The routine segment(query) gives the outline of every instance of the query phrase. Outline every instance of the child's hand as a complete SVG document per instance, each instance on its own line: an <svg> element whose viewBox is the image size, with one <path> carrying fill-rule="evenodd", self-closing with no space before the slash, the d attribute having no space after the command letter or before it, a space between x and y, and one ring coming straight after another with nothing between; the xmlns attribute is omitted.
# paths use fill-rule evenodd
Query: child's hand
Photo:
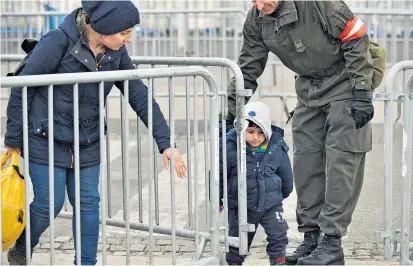
<svg viewBox="0 0 413 266"><path fill-rule="evenodd" d="M17 148L12 148L5 145L4 146L5 150L6 149L8 155L11 155L15 149L17 151L19 155L21 154L21 150Z"/></svg>
<svg viewBox="0 0 413 266"><path fill-rule="evenodd" d="M219 207L219 214L221 214L224 209L224 206L223 205Z"/></svg>
<svg viewBox="0 0 413 266"><path fill-rule="evenodd" d="M187 168L187 167L182 157L182 156L176 148L174 152L174 157L175 169L178 176L182 178L186 176ZM171 153L171 148L165 148L163 152L164 161L165 169L168 169L170 165Z"/></svg>

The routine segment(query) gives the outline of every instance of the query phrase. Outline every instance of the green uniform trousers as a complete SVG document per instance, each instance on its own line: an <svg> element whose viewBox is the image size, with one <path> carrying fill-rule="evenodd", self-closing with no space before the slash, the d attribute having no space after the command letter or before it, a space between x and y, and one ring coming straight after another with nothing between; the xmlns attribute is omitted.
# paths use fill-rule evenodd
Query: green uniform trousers
<svg viewBox="0 0 413 266"><path fill-rule="evenodd" d="M323 233L338 236L345 236L361 191L363 180L366 153L372 149L372 132L370 123L360 129L356 129L351 112L351 99L332 102L323 106L309 107L299 101L296 106L292 121L293 143L294 148L293 165L295 187L298 198L296 212L299 232L305 232L320 229Z"/></svg>

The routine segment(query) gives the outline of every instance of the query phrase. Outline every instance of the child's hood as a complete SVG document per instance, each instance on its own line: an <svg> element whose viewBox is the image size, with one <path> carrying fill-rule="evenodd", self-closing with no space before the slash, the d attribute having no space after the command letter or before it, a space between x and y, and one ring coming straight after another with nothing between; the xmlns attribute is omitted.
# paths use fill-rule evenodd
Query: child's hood
<svg viewBox="0 0 413 266"><path fill-rule="evenodd" d="M260 127L263 132L265 136L267 144L270 141L272 133L271 124L271 112L268 106L261 102L257 101L255 102L251 102L245 105L245 113L246 119L253 122Z"/></svg>

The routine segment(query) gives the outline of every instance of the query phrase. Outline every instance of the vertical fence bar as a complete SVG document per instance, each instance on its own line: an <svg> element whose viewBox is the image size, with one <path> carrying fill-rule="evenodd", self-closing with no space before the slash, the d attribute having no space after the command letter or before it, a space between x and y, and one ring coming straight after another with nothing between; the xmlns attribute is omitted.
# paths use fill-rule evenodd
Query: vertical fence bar
<svg viewBox="0 0 413 266"><path fill-rule="evenodd" d="M106 149L105 144L106 144L105 139L105 113L104 86L104 82L100 82L99 87L99 122L100 144L100 158L101 168L100 172L101 180L100 184L101 186L101 206L102 242L102 264L105 265L107 264L106 251L106 168L105 153Z"/></svg>
<svg viewBox="0 0 413 266"><path fill-rule="evenodd" d="M194 33L195 37L195 55L199 57L200 55L200 33L199 16L197 16L194 18L196 22L195 25Z"/></svg>
<svg viewBox="0 0 413 266"><path fill-rule="evenodd" d="M238 31L237 33L238 26L234 28L234 36L233 38L234 42L233 57L234 55L233 60L237 60L238 58L239 48L239 44Z"/></svg>
<svg viewBox="0 0 413 266"><path fill-rule="evenodd" d="M395 64L397 61L397 45L396 32L392 31L391 34L391 52L392 64ZM396 16L392 16L391 19L391 25L396 25Z"/></svg>
<svg viewBox="0 0 413 266"><path fill-rule="evenodd" d="M152 98L153 86L152 79L149 79L148 90L148 131L149 161L149 178L148 182L149 186L149 205L148 209L149 215L149 264L153 266L153 215L152 211L153 199L153 175L154 177L153 160L154 160L152 155L154 151L153 146L153 117Z"/></svg>
<svg viewBox="0 0 413 266"><path fill-rule="evenodd" d="M55 254L54 249L55 228L54 219L55 215L54 210L54 154L54 127L53 106L54 102L53 93L53 85L49 85L48 88L48 129L49 137L48 135L49 161L49 212L50 234L50 264L54 266Z"/></svg>
<svg viewBox="0 0 413 266"><path fill-rule="evenodd" d="M215 263L219 262L220 255L219 240L219 212L217 211L219 207L219 144L218 109L218 91L216 87L214 89L215 84L208 79L208 84L211 95L210 93L210 118L209 116L210 124L209 128L210 132L210 162L211 176L210 180L211 198L211 206L210 210L213 210L210 212L212 221L211 228L211 254L215 259Z"/></svg>
<svg viewBox="0 0 413 266"><path fill-rule="evenodd" d="M227 113L226 106L226 96L223 96L222 99L222 113L225 114L225 115L222 115L222 119L221 123L222 127L222 150L223 172L222 171L223 178L223 193L224 201L223 199L224 207L224 216L225 236L225 252L229 252L228 233L228 225L229 227L228 218L228 201L227 178L227 154L226 141L227 143L226 135L226 111Z"/></svg>
<svg viewBox="0 0 413 266"><path fill-rule="evenodd" d="M226 15L225 15L220 19L222 19L221 30L222 50L222 57L228 58L227 57L227 42L226 25Z"/></svg>
<svg viewBox="0 0 413 266"><path fill-rule="evenodd" d="M190 115L190 89L188 77L185 77L186 85L186 113L187 135L187 163L188 169L187 173L188 187L188 218L189 228L191 229L193 228L192 209L192 193L193 185L192 187L191 165L191 137L190 122L191 124ZM195 95L195 90L194 93Z"/></svg>
<svg viewBox="0 0 413 266"><path fill-rule="evenodd" d="M199 251L199 220L198 213L199 215L198 203L199 199L198 188L198 180L199 176L198 169L198 161L195 157L198 153L198 140L199 142L198 135L198 110L197 106L198 102L198 95L196 78L194 75L194 132L194 187L195 185L194 198L195 204L194 208L195 216L194 214L195 224L195 257L197 260L200 256Z"/></svg>
<svg viewBox="0 0 413 266"><path fill-rule="evenodd" d="M237 94L236 101L236 117L237 115L235 126L237 133L237 151L238 165L237 169L238 173L238 205L239 227L239 253L242 255L248 255L248 226L247 217L246 182L246 149L244 125L245 117L245 111L244 106L245 100L243 96ZM237 88L238 90L241 88Z"/></svg>
<svg viewBox="0 0 413 266"><path fill-rule="evenodd" d="M106 141L106 172L107 192L108 208L107 206L108 212L108 218L112 217L111 195L111 181L110 183L111 178L111 174L110 155L110 145L109 124L109 108L110 106L109 101L109 97L106 102L105 115L106 120L107 124Z"/></svg>
<svg viewBox="0 0 413 266"><path fill-rule="evenodd" d="M151 40L152 48L152 56L157 56L157 45L156 36L156 32L154 32ZM153 17L152 15L151 17Z"/></svg>
<svg viewBox="0 0 413 266"><path fill-rule="evenodd" d="M22 90L23 126L23 152L28 155L24 157L24 167L25 187L27 188L30 186L29 179L29 161L28 154L29 156L28 133L28 112L27 85ZM26 239L26 261L27 265L31 265L31 247L30 242L31 244L30 227L31 229L30 222L30 205L28 200L29 198L29 190L27 189L25 191L25 199L26 221L25 233Z"/></svg>
<svg viewBox="0 0 413 266"><path fill-rule="evenodd" d="M171 157L170 162L170 171L171 193L171 219L172 229L171 233L172 243L172 264L175 265L176 263L176 217L175 194L175 166L174 162L175 158L174 159L175 147L175 137L174 133L175 129L174 104L174 98L173 81L171 77L168 80L169 102L169 111L170 133L171 135L170 138Z"/></svg>
<svg viewBox="0 0 413 266"><path fill-rule="evenodd" d="M154 177L154 181L155 201L155 220L157 225L159 225L160 221L160 217L159 208L160 208L159 203L159 180L158 169L157 158L157 154L155 151L157 151L157 146L156 142L153 142L153 151L154 149L153 156ZM156 86L155 79L152 79L152 96L156 101ZM156 65L151 65L152 68L156 67L154 66Z"/></svg>
<svg viewBox="0 0 413 266"><path fill-rule="evenodd" d="M384 260L390 260L393 255L393 248L392 205L392 182L393 160L392 156L393 152L393 92L394 80L392 80L390 85L386 87L386 93L390 94L390 99L384 102L384 213L383 211L384 219L384 230L387 235L384 238Z"/></svg>
<svg viewBox="0 0 413 266"><path fill-rule="evenodd" d="M128 112L127 108L129 101L129 81L125 79L124 84L123 98L121 98L122 102L122 118L121 116L123 126L122 127L122 169L123 189L124 207L123 209L125 222L126 236L126 264L129 265L130 263L130 211L129 202L130 198L129 177L129 129Z"/></svg>
<svg viewBox="0 0 413 266"><path fill-rule="evenodd" d="M81 219L80 214L81 216L80 207L81 209L80 202L80 177L79 154L79 92L78 83L75 83L73 92L74 118L74 161L75 183L75 214L76 220L75 218L76 232L76 264L81 266Z"/></svg>
<svg viewBox="0 0 413 266"><path fill-rule="evenodd" d="M209 182L210 184L209 159L209 155L208 150L209 146L208 133L208 115L207 98L207 94L208 94L205 87L205 81L202 82L203 86L203 96L204 118L204 151L206 156L205 157L205 191L206 213L206 227L210 229L210 215L209 217L210 209L210 187Z"/></svg>
<svg viewBox="0 0 413 266"><path fill-rule="evenodd" d="M175 56L174 53L174 47L173 38L174 32L173 34L172 20L171 18L172 14L168 14L167 18L168 20L169 37L169 56ZM168 37L167 35L166 37Z"/></svg>
<svg viewBox="0 0 413 266"><path fill-rule="evenodd" d="M409 28L409 16L403 16L404 22L404 27L403 50L404 52L403 56L403 60L408 60L409 58L410 51L409 44L409 34L411 34L409 29L412 29L411 23Z"/></svg>
<svg viewBox="0 0 413 266"><path fill-rule="evenodd" d="M144 46L144 54L147 55L148 55L148 46L147 39L148 41L147 32L146 34L144 28L140 28L142 29L142 32L143 38L142 38Z"/></svg>
<svg viewBox="0 0 413 266"><path fill-rule="evenodd" d="M402 173L402 191L401 214L401 236L400 265L413 265L413 261L409 261L410 220L411 210L412 177L412 168L413 126L413 120L412 116L413 112L413 75L411 75L407 83L404 100L404 115L403 144Z"/></svg>
<svg viewBox="0 0 413 266"><path fill-rule="evenodd" d="M138 179L139 207L139 222L142 223L143 221L143 195L142 197L143 190L142 169L142 159L141 161L142 155L142 140L141 142L142 134L141 129L142 125L139 116L137 119L137 145L138 163Z"/></svg>

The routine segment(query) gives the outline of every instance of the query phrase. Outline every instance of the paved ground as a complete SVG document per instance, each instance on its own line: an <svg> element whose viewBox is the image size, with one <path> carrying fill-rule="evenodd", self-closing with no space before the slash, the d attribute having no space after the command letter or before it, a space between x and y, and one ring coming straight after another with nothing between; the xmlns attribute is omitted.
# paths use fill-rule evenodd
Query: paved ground
<svg viewBox="0 0 413 266"><path fill-rule="evenodd" d="M347 264L396 264L396 261L382 261L382 241L376 236L376 232L382 229L383 223L383 129L382 125L374 125L374 137L373 152L368 154L365 180L363 190L350 227L348 236L343 239ZM113 123L111 127L111 170L110 187L112 192L111 197L111 217L118 219L123 217L122 206L124 193L122 185L121 170L121 159L119 125ZM131 207L131 222L139 222L139 194L137 174L137 150L135 129L131 127L129 150L130 167L129 172L130 181L129 185L130 193L128 200ZM71 221L64 219L56 219L56 264L72 264L74 251L71 233ZM169 171L163 170L161 158L159 155L157 165L159 171L158 180L159 200L159 225L164 226L170 226L171 222L170 213L170 180ZM198 141L198 150L194 157L194 139L191 140L192 171L194 166L194 158L199 164L199 175L198 179L199 197L198 205L201 212L197 216L200 222L200 228L205 228L206 215L205 198L205 157L207 153L204 148L203 136ZM107 264L125 264L125 229L107 227ZM394 177L393 188L394 196L393 207L394 215L393 219L395 228L400 228L400 197L401 179L400 174L401 162L401 128L396 127L395 136ZM188 190L188 180L175 179L176 197L176 228L190 228L189 217L194 218L195 214L189 215L187 198ZM148 255L148 238L146 233L133 231L132 235L131 258L131 264L147 264L149 260ZM296 195L293 193L284 203L286 218L290 226L289 235L290 243L287 251L292 251L298 244L302 237L297 231L295 221L295 209ZM262 228L259 228L247 262L250 265L268 264L265 250L266 240ZM147 201L148 195L148 167L147 138L143 136L142 141L142 172L143 221L147 222L148 205ZM169 237L157 235L154 253L154 264L171 264L171 246ZM49 264L49 254L50 248L48 231L43 237L33 257L33 264ZM194 247L193 241L177 238L177 263L190 261ZM186 136L182 128L178 126L177 139L177 145L186 157ZM291 132L289 127L286 127L286 142L291 145ZM100 245L99 262L102 263ZM190 179L194 182L194 171Z"/></svg>

